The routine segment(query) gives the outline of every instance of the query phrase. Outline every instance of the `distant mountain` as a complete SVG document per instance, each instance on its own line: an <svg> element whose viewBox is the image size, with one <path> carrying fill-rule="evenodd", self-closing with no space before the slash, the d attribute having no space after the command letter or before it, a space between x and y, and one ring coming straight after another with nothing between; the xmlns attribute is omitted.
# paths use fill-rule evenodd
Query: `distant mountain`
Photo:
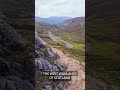
<svg viewBox="0 0 120 90"><path fill-rule="evenodd" d="M54 32L53 33L58 36L62 37L64 41L65 40L66 42L66 40L71 42L80 43L85 43L85 17L75 17L77 18L73 18L65 21L64 22L57 25L59 28L59 29Z"/></svg>
<svg viewBox="0 0 120 90"><path fill-rule="evenodd" d="M42 22L52 24L58 24L63 22L69 19L71 19L71 17L52 17L46 18L38 17L36 16L35 18L36 22Z"/></svg>
<svg viewBox="0 0 120 90"><path fill-rule="evenodd" d="M77 18L73 18L65 21L61 23L56 25L52 25L47 23L41 22L36 22L35 27L36 27L36 31L42 34L43 38L44 36L44 35L48 33L48 31L50 31L55 35L60 37L64 40L68 40L76 43L84 43L85 41L85 18L83 17L75 17Z"/></svg>
<svg viewBox="0 0 120 90"><path fill-rule="evenodd" d="M82 37L86 36L85 35L85 18L83 17L78 17L70 19L69 19L61 23L56 25L52 25L48 23L40 22L36 22L36 26L35 24L37 32L38 30L41 31L47 31L45 30L49 31L48 30L52 31L56 31L56 35L57 34L69 33L74 35L78 35Z"/></svg>
<svg viewBox="0 0 120 90"><path fill-rule="evenodd" d="M57 25L62 29L72 28L71 29L73 28L80 27L84 26L85 22L85 18L83 17L75 17L77 18L73 18L65 21Z"/></svg>

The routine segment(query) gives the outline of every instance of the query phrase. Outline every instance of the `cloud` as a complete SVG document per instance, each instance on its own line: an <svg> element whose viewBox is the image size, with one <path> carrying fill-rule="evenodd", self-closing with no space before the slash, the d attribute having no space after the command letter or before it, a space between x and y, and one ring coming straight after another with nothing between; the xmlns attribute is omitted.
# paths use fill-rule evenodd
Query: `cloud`
<svg viewBox="0 0 120 90"><path fill-rule="evenodd" d="M74 17L85 16L85 0L50 0L52 1L48 0L35 0L35 15L38 16L43 17L58 16L67 16Z"/></svg>

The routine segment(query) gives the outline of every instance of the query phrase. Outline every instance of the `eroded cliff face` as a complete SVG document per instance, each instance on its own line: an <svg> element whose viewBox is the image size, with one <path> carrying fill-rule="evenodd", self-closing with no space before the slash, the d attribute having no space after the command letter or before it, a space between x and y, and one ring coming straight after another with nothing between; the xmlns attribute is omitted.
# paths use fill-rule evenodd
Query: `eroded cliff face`
<svg viewBox="0 0 120 90"><path fill-rule="evenodd" d="M16 62L8 61L10 60L6 58L6 57L13 52L17 51L23 48L25 48L26 44L24 39L7 23L7 19L0 11L0 90L34 90L34 85L30 82L30 78L26 78L28 74L25 71L24 73L23 67L20 63ZM13 71L17 73L15 74L11 74Z"/></svg>

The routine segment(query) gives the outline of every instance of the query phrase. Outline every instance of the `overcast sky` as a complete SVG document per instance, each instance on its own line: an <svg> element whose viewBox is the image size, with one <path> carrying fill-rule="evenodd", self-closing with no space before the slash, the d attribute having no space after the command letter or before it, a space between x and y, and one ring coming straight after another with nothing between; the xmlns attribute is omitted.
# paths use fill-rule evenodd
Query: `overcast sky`
<svg viewBox="0 0 120 90"><path fill-rule="evenodd" d="M35 0L35 16L44 17L59 16L75 17L85 16L85 0Z"/></svg>

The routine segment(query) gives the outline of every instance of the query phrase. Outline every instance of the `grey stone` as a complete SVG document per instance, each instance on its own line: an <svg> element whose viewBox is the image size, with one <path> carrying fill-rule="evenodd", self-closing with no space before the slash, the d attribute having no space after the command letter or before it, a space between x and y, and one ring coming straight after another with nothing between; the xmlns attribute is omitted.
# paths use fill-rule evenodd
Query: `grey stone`
<svg viewBox="0 0 120 90"><path fill-rule="evenodd" d="M10 66L9 62L4 59L1 57L0 58L0 75L6 75L6 72L7 74L10 70Z"/></svg>
<svg viewBox="0 0 120 90"><path fill-rule="evenodd" d="M50 57L54 57L55 55L55 53L49 48L47 48L46 51L46 56Z"/></svg>
<svg viewBox="0 0 120 90"><path fill-rule="evenodd" d="M16 76L8 76L4 77L0 76L0 90L34 90L32 84L29 83L31 82L28 83L28 82L23 81L23 80ZM30 87L29 84L32 85ZM26 89L29 88L32 88L30 89ZM26 86L28 87L26 88L25 86ZM27 85L23 85L26 84L27 84Z"/></svg>
<svg viewBox="0 0 120 90"><path fill-rule="evenodd" d="M21 78L19 78L15 76L8 76L5 78L6 77L1 77L0 75L0 82L1 80L0 85L0 90L34 90L34 87L29 81L25 80L26 81L19 79Z"/></svg>
<svg viewBox="0 0 120 90"><path fill-rule="evenodd" d="M14 68L16 71L20 71L22 73L21 75L25 73L25 72L22 71L23 68L22 68L21 64L20 64L16 62L12 63L11 61L7 61L6 58L6 56L10 53L21 49L25 47L26 45L26 43L24 39L7 23L7 20L5 16L0 12L0 90L34 90L34 87L29 81L25 80L25 82L22 78L15 76L6 76L11 74L11 73L9 74L9 71Z"/></svg>
<svg viewBox="0 0 120 90"><path fill-rule="evenodd" d="M41 58L39 58L35 60L36 62L37 67L41 70L47 71L51 71L52 67L50 63L48 61Z"/></svg>
<svg viewBox="0 0 120 90"><path fill-rule="evenodd" d="M52 87L48 85L47 86L46 85L44 90L52 90Z"/></svg>
<svg viewBox="0 0 120 90"><path fill-rule="evenodd" d="M11 64L11 68L13 68L19 72L22 72L23 68L24 67L20 66L22 65L16 62L14 62Z"/></svg>
<svg viewBox="0 0 120 90"><path fill-rule="evenodd" d="M64 85L61 83L60 83L56 86L59 90L63 90Z"/></svg>
<svg viewBox="0 0 120 90"><path fill-rule="evenodd" d="M24 88L25 86L24 90L34 90L34 86L27 80L25 80L24 83Z"/></svg>
<svg viewBox="0 0 120 90"><path fill-rule="evenodd" d="M35 51L35 56L36 58L40 58L40 54L36 49Z"/></svg>
<svg viewBox="0 0 120 90"><path fill-rule="evenodd" d="M35 44L38 46L42 46L46 45L46 41L45 43L38 35L36 31L35 34Z"/></svg>
<svg viewBox="0 0 120 90"><path fill-rule="evenodd" d="M4 55L2 56L6 55L11 52L15 51L24 47L25 47L26 44L24 40L9 24L7 24L6 20L5 20L3 15L0 15L0 55Z"/></svg>
<svg viewBox="0 0 120 90"><path fill-rule="evenodd" d="M58 67L60 71L65 71L66 70L68 65L64 60L59 59L55 61L54 64Z"/></svg>
<svg viewBox="0 0 120 90"><path fill-rule="evenodd" d="M52 65L52 71L55 71L53 72L58 71L59 71L59 69L56 65Z"/></svg>

